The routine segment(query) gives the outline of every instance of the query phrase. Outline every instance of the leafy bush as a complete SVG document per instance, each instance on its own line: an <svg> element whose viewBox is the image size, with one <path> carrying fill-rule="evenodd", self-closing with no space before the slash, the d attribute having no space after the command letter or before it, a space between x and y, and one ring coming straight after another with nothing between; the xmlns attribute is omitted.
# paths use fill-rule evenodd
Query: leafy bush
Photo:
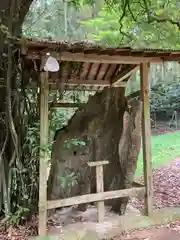
<svg viewBox="0 0 180 240"><path fill-rule="evenodd" d="M25 220L26 217L29 213L29 209L27 208L22 207L18 205L17 207L16 205L17 210L13 213L9 213L11 214L7 216L5 220L6 225L7 227L10 226L17 226L24 220Z"/></svg>
<svg viewBox="0 0 180 240"><path fill-rule="evenodd" d="M178 111L180 107L180 83L178 82L174 82L174 83L158 84L154 86L151 90L151 112L164 113L164 116L168 118L171 117L174 111Z"/></svg>

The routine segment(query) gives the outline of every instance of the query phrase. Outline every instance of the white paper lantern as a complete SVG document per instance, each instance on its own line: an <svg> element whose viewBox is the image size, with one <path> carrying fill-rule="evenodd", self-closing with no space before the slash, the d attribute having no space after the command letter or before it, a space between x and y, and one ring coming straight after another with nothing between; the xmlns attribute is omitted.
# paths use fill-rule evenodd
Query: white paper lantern
<svg viewBox="0 0 180 240"><path fill-rule="evenodd" d="M51 72L55 72L59 71L59 64L57 60L53 57L49 56L47 59L46 64L45 62L44 70L47 71Z"/></svg>

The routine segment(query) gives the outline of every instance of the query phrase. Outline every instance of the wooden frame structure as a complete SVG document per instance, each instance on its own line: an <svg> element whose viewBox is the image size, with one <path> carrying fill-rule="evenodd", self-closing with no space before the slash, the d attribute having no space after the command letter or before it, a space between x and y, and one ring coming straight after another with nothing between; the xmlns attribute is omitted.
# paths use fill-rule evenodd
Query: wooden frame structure
<svg viewBox="0 0 180 240"><path fill-rule="evenodd" d="M32 67L32 62L40 65L44 64L47 53L57 59L61 63L65 61L71 62L80 62L85 68L81 74L84 78L79 80L68 75L67 78L68 85L72 87L74 85L80 86L96 85L102 87L125 87L128 79L134 71L140 67L140 76L141 96L143 103L142 134L144 172L145 187L135 187L128 189L114 191L104 192L102 181L102 165L109 162L102 162L90 163L91 168L96 165L97 183L97 187L98 193L85 195L58 200L51 201L47 201L47 155L44 147L48 144L48 112L49 106L48 102L49 86L52 85L54 90L57 84L52 79L60 77L43 71L41 66L40 81L40 91L41 95L40 102L40 165L39 175L40 177L39 198L39 236L46 236L46 230L47 210L59 207L91 202L98 202L98 218L100 222L104 219L104 200L116 198L133 196L139 193L145 193L145 214L150 217L153 215L153 195L152 172L151 134L150 121L149 96L149 84L148 79L149 65L151 62L156 63L161 63L164 61L176 61L180 60L180 52L175 52L156 50L134 50L130 48L102 49L98 47L80 45L69 45L64 43L46 42L38 42L26 40L24 45L24 41L18 42L17 45L21 46L21 51L25 60L30 68ZM103 78L102 75L107 75L108 71L107 64L112 64L113 74L109 74L107 78ZM65 104L60 103L53 107L78 107L77 105ZM96 71L93 79L90 79L92 74L89 69L92 68L92 64L95 64ZM37 85L37 82L33 82L31 87Z"/></svg>

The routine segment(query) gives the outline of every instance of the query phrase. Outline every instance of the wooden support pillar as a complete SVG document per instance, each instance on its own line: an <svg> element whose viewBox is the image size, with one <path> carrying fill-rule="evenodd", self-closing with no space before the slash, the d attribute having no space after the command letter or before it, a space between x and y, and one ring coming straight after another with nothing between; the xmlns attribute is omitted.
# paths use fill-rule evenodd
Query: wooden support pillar
<svg viewBox="0 0 180 240"><path fill-rule="evenodd" d="M39 174L39 236L46 236L47 213L47 175L48 157L47 153L49 125L48 120L48 97L49 93L48 76L48 72L41 72L40 75L40 153Z"/></svg>
<svg viewBox="0 0 180 240"><path fill-rule="evenodd" d="M97 193L103 193L104 191L104 184L103 169L103 165L108 164L110 163L107 161L95 161L93 162L88 162L88 166L92 167L96 167L96 183ZM97 203L98 217L98 221L99 223L104 221L105 209L104 205L104 201L98 201Z"/></svg>
<svg viewBox="0 0 180 240"><path fill-rule="evenodd" d="M104 192L104 186L103 171L103 165L98 165L100 166L96 166L96 184L98 194L100 192ZM101 201L97 203L98 215L98 222L103 222L104 220L105 211L104 206L104 201Z"/></svg>
<svg viewBox="0 0 180 240"><path fill-rule="evenodd" d="M144 179L146 191L145 194L145 214L149 216L151 216L153 212L153 193L152 172L152 159L151 138L151 134L150 113L149 92L149 83L148 79L149 71L149 63L142 63L140 67L141 90L141 98L143 102L142 126L142 135L143 153Z"/></svg>

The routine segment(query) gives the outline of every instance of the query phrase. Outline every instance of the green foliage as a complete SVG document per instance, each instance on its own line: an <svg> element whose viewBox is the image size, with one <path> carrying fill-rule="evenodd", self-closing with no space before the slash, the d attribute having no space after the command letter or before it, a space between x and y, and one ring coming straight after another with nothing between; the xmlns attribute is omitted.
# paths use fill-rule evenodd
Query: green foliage
<svg viewBox="0 0 180 240"><path fill-rule="evenodd" d="M179 29L174 25L168 22L158 23L154 20L153 24L149 24L147 20L147 16L145 12L144 6L140 4L140 2L130 4L132 15L129 11L123 17L124 8L120 8L121 0L118 4L113 4L110 9L106 6L100 11L98 17L82 22L82 25L86 27L89 33L88 36L90 39L94 39L98 42L102 44L106 44L116 46L120 44L129 45L138 48L144 48L148 47L155 48L176 48L176 49L180 47L179 40L180 40L179 33ZM168 5L166 9L162 8L162 3L155 1L155 5L152 0L151 9L162 19L170 17L174 19L178 19L178 14L180 7L177 1L172 1Z"/></svg>
<svg viewBox="0 0 180 240"><path fill-rule="evenodd" d="M74 172L70 172L69 174L66 170L66 172L64 172L63 176L60 177L60 185L65 189L73 186L77 184L77 177Z"/></svg>
<svg viewBox="0 0 180 240"><path fill-rule="evenodd" d="M67 40L76 41L81 40L85 33L85 30L81 28L78 22L81 17L81 12L76 9L79 9L82 4L75 1L69 1L59 0L61 1L56 0L42 1L38 0L33 3L27 16L23 28L23 34L27 37L31 37L43 39L63 40ZM41 31L38 30L41 29ZM73 33L76 32L76 34Z"/></svg>
<svg viewBox="0 0 180 240"><path fill-rule="evenodd" d="M78 184L78 173L72 172L72 170L68 168L66 168L63 173L61 177L59 177L59 182L61 187L65 194L67 194L69 197L71 193L71 187L76 186L74 185Z"/></svg>
<svg viewBox="0 0 180 240"><path fill-rule="evenodd" d="M27 129L26 140L24 144L24 147L28 147L30 144L32 152L31 150L32 155L37 153L38 150L39 152L39 144L38 144L40 140L40 137L39 132L40 126L39 121L37 122L35 122Z"/></svg>
<svg viewBox="0 0 180 240"><path fill-rule="evenodd" d="M13 213L12 213L6 217L5 222L7 226L18 226L21 222L25 220L26 217L29 213L29 209L27 208L22 207L18 205L16 206L17 210Z"/></svg>
<svg viewBox="0 0 180 240"><path fill-rule="evenodd" d="M31 214L31 212L37 211L38 189L38 182L39 152L39 117L37 111L37 95L36 91L27 90L24 94L26 95L22 99L21 105L23 110L23 114L20 119L22 127L20 132L21 136L21 149L22 153L21 157L18 161L14 161L10 167L9 173L8 184L8 195L10 200L10 208L11 218L15 219L16 214L19 217L20 212L26 210L27 206L28 206L29 211L27 211L27 214Z"/></svg>
<svg viewBox="0 0 180 240"><path fill-rule="evenodd" d="M80 139L69 139L71 140L67 140L64 142L65 148L71 149L72 148L75 146L86 146L86 142Z"/></svg>
<svg viewBox="0 0 180 240"><path fill-rule="evenodd" d="M156 112L164 112L167 117L171 117L173 113L175 110L179 110L180 106L180 86L179 82L175 82L175 83L158 84L152 88L151 93L151 111Z"/></svg>

